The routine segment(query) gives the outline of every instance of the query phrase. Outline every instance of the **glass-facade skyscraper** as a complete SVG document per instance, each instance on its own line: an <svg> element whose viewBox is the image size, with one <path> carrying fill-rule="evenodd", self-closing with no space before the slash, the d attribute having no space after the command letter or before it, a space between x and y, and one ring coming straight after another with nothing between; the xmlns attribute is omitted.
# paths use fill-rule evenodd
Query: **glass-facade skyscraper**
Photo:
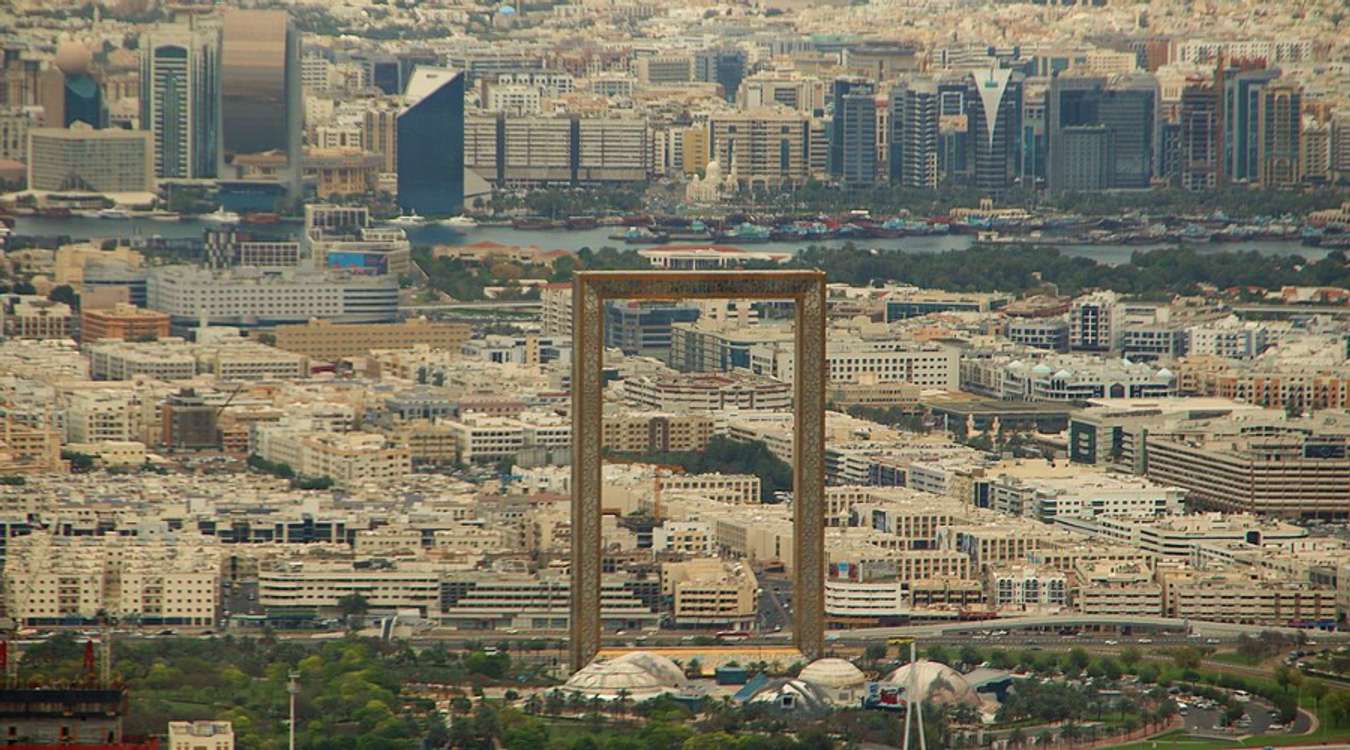
<svg viewBox="0 0 1350 750"><path fill-rule="evenodd" d="M217 175L220 125L220 32L217 26L170 25L158 27L145 35L141 42L140 120L142 129L149 130L154 134L156 176L163 178L209 178Z"/></svg>
<svg viewBox="0 0 1350 750"><path fill-rule="evenodd" d="M398 203L402 211L429 215L446 215L460 213L464 198L464 77L462 72L441 68L419 66L413 70L404 94L405 104L397 119L397 143Z"/></svg>
<svg viewBox="0 0 1350 750"><path fill-rule="evenodd" d="M286 11L229 9L223 16L221 67L221 163L228 167L238 156L277 152L287 156L287 191L294 194L298 191L300 171L300 140L303 111L300 77L300 36Z"/></svg>

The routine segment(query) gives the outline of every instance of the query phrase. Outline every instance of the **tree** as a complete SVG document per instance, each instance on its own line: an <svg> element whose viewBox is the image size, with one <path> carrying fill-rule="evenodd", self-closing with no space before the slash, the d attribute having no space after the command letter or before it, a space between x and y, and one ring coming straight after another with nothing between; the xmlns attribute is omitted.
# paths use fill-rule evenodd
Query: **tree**
<svg viewBox="0 0 1350 750"><path fill-rule="evenodd" d="M1081 647L1075 647L1069 652L1066 664L1076 672L1081 672L1091 663L1091 658L1087 651Z"/></svg>
<svg viewBox="0 0 1350 750"><path fill-rule="evenodd" d="M1190 646L1182 646L1171 651L1170 655L1174 663L1181 669L1195 669L1200 665L1201 659L1201 654L1198 649Z"/></svg>
<svg viewBox="0 0 1350 750"><path fill-rule="evenodd" d="M980 651L974 647L969 645L961 646L959 653L959 659L961 663L970 666L980 663L982 661Z"/></svg>
<svg viewBox="0 0 1350 750"><path fill-rule="evenodd" d="M1311 679L1303 689L1306 694L1313 700L1318 711L1320 712L1322 701L1329 691L1327 684L1321 681Z"/></svg>
<svg viewBox="0 0 1350 750"><path fill-rule="evenodd" d="M1141 653L1137 648L1130 646L1122 650L1119 657L1121 662L1125 667L1127 671L1133 671L1135 667L1139 662L1142 657Z"/></svg>
<svg viewBox="0 0 1350 750"><path fill-rule="evenodd" d="M348 622L351 627L356 619L364 617L369 612L369 607L368 602L364 595L357 593L353 593L342 597L338 600L338 610Z"/></svg>
<svg viewBox="0 0 1350 750"><path fill-rule="evenodd" d="M55 286L50 292L47 298L54 302L58 302L67 304L73 309L79 309L80 297L70 285L63 285Z"/></svg>
<svg viewBox="0 0 1350 750"><path fill-rule="evenodd" d="M1022 747L1026 741L1026 735L1021 727L1015 727L1009 734L1007 739L1010 745L1014 747Z"/></svg>
<svg viewBox="0 0 1350 750"><path fill-rule="evenodd" d="M871 643L866 646L865 651L865 658L869 661L874 663L884 660L887 656L887 645L883 642Z"/></svg>
<svg viewBox="0 0 1350 750"><path fill-rule="evenodd" d="M62 459L69 461L70 465L71 471L77 473L83 473L92 470L96 462L96 457L92 455L80 452L63 450L61 454Z"/></svg>

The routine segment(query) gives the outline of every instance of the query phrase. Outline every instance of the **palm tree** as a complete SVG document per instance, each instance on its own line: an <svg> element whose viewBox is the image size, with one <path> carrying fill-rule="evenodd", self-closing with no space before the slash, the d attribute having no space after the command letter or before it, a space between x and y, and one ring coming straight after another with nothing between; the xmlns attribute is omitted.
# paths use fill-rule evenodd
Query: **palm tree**
<svg viewBox="0 0 1350 750"><path fill-rule="evenodd" d="M614 703L617 712L622 716L626 716L630 700L631 692L626 688L621 688L617 693Z"/></svg>
<svg viewBox="0 0 1350 750"><path fill-rule="evenodd" d="M1010 745L1014 747L1022 747L1026 741L1026 736L1021 727L1015 727L1009 734L1007 739Z"/></svg>
<svg viewBox="0 0 1350 750"><path fill-rule="evenodd" d="M1072 722L1065 725L1061 732L1062 739L1067 740L1071 746L1081 737L1082 732L1082 728Z"/></svg>
<svg viewBox="0 0 1350 750"><path fill-rule="evenodd" d="M1044 747L1050 745L1054 740L1054 733L1049 729L1045 729L1038 734L1037 739L1037 747Z"/></svg>

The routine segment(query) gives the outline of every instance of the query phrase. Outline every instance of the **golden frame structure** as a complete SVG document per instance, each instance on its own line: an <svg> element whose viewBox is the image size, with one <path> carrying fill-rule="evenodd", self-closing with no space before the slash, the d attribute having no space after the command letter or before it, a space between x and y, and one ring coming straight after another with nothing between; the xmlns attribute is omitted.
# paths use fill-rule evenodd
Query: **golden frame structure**
<svg viewBox="0 0 1350 750"><path fill-rule="evenodd" d="M795 309L793 478L794 552L794 645L808 661L819 658L823 651L825 559L824 546L825 388L828 375L825 354L826 312L826 276L821 270L786 271L714 271L710 272L586 271L575 273L573 284L573 352L571 422L572 461L571 504L572 536L570 606L570 665L575 672L590 663L600 651L602 628L601 605L602 547L601 516L603 405L604 302L609 299L640 300L719 299L793 300Z"/></svg>

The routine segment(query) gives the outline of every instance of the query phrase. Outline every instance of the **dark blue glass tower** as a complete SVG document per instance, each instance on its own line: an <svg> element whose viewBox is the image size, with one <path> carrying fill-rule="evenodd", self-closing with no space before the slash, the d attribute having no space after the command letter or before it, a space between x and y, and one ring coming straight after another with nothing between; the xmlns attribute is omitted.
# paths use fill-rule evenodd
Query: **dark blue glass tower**
<svg viewBox="0 0 1350 750"><path fill-rule="evenodd" d="M419 67L414 70L405 90L406 106L397 118L397 143L398 203L402 211L428 215L454 215L462 210L464 195L463 135L464 131L464 78L462 73L442 68Z"/></svg>

